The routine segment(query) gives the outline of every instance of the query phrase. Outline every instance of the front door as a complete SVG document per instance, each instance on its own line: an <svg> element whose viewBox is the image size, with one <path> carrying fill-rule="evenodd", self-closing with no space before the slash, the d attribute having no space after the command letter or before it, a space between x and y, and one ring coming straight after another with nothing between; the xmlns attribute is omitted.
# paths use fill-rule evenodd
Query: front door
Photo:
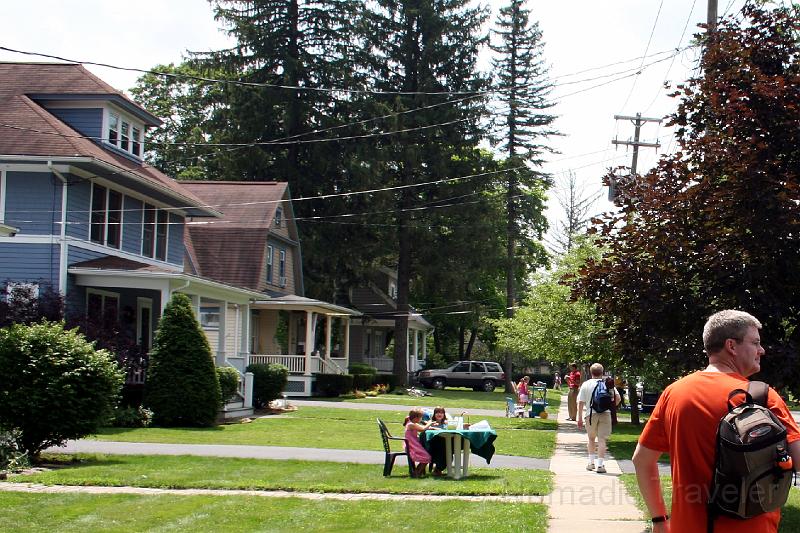
<svg viewBox="0 0 800 533"><path fill-rule="evenodd" d="M152 299L139 297L137 300L137 343L142 349L144 353L148 353L152 345Z"/></svg>

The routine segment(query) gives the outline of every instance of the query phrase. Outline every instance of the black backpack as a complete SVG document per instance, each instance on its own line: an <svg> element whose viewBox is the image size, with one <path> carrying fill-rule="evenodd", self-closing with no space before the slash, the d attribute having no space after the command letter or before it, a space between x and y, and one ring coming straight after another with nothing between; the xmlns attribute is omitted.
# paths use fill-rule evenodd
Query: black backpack
<svg viewBox="0 0 800 533"><path fill-rule="evenodd" d="M708 503L708 533L713 532L714 519L721 514L741 519L748 519L780 508L787 500L793 477L793 471L787 444L785 427L775 414L767 408L768 385L755 380L749 384L747 390L735 389L728 396L728 412L719 422L716 441L716 456ZM730 401L737 395L744 395L745 402L735 406Z"/></svg>
<svg viewBox="0 0 800 533"><path fill-rule="evenodd" d="M591 424L591 418L592 412L602 413L610 410L614 402L614 391L609 389L606 385L604 377L598 380L598 381L593 391L590 407L589 418Z"/></svg>

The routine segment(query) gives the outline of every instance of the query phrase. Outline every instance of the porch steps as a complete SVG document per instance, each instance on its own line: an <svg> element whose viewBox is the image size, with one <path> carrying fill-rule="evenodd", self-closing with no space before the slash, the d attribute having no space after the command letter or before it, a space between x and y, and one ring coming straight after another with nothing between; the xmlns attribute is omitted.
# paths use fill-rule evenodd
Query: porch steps
<svg viewBox="0 0 800 533"><path fill-rule="evenodd" d="M228 420L253 416L254 412L254 407L244 407L243 402L244 401L228 402L218 413L218 419L223 420Z"/></svg>

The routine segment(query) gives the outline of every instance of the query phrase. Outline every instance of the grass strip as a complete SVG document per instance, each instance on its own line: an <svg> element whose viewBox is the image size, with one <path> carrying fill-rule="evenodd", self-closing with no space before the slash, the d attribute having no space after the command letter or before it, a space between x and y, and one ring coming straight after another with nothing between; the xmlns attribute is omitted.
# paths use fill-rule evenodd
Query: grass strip
<svg viewBox="0 0 800 533"><path fill-rule="evenodd" d="M248 459L186 456L153 456L82 454L76 456L57 454L45 454L44 459L59 462L59 468L29 475L12 476L9 481L39 483L50 485L121 486L180 489L193 488L258 490L281 490L311 492L465 495L545 495L553 490L552 474L545 470L531 470L470 468L469 477L459 480L429 476L422 479L409 478L406 463L398 459L391 477L382 476L383 465L285 460Z"/></svg>
<svg viewBox="0 0 800 533"><path fill-rule="evenodd" d="M0 493L0 522L6 532L112 533L138 531L177 532L220 531L235 533L300 531L364 533L385 532L430 532L475 531L490 526L494 533L516 533L523 523L527 532L544 533L547 529L547 509L545 505L489 502L428 502L304 500L293 498L276 498L213 496L159 496L13 493Z"/></svg>

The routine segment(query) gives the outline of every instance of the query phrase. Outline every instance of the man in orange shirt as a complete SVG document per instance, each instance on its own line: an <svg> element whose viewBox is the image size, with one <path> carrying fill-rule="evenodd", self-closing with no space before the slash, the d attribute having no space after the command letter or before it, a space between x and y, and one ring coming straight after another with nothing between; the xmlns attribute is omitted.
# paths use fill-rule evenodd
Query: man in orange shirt
<svg viewBox="0 0 800 533"><path fill-rule="evenodd" d="M708 368L682 378L665 389L642 433L633 457L639 488L652 518L654 533L705 533L707 529L707 504L715 458L716 431L720 420L728 411L727 402L729 393L735 389L747 389L748 377L760 370L760 358L765 352L760 342L760 322L750 314L739 311L725 310L712 315L705 324L703 335L704 346L709 359ZM714 522L715 531L730 533L776 533L781 514L778 510L746 520L720 516ZM789 449L794 465L800 465L800 431L785 403L775 390L770 387L766 405L786 426ZM657 461L663 452L670 453L673 486L671 518L667 512L661 490Z"/></svg>

